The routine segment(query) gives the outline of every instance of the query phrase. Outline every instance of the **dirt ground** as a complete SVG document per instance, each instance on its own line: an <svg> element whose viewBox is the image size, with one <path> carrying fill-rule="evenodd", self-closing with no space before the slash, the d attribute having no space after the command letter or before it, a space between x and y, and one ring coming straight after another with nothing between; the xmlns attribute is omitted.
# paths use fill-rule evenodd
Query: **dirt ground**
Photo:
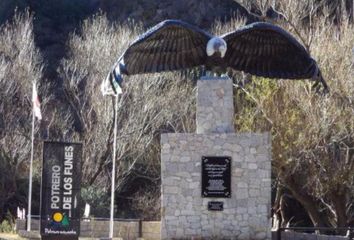
<svg viewBox="0 0 354 240"><path fill-rule="evenodd" d="M4 233L0 233L0 240L23 240L25 239L20 237L16 234Z"/></svg>

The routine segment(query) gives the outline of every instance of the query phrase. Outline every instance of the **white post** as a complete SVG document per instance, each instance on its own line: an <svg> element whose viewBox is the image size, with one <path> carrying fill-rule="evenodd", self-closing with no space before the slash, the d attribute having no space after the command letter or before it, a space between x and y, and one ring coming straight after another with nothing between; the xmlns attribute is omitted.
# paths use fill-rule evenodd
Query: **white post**
<svg viewBox="0 0 354 240"><path fill-rule="evenodd" d="M30 161L29 180L29 187L28 202L28 206L27 225L27 231L31 231L31 210L32 192L32 169L33 161L34 143L34 128L35 116L34 111L32 106L32 124L31 143L31 154Z"/></svg>
<svg viewBox="0 0 354 240"><path fill-rule="evenodd" d="M118 95L119 94L115 95L115 100L114 119L114 132L113 151L113 160L112 158L113 164L112 168L111 193L111 199L110 218L110 225L109 238L112 239L113 239L114 218L114 199L115 193L114 195L115 189L115 171L116 165L115 167L116 157L116 148L117 128L117 120L118 100Z"/></svg>

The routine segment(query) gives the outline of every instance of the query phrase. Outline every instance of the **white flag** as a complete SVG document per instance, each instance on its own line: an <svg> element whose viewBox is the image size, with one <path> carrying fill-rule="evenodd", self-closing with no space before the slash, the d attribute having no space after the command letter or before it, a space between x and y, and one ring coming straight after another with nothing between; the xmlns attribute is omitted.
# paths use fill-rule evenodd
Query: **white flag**
<svg viewBox="0 0 354 240"><path fill-rule="evenodd" d="M32 97L33 109L33 113L35 117L37 117L38 120L41 120L42 118L42 116L40 106L40 102L38 96L36 87L36 83L34 81L33 84L33 90Z"/></svg>
<svg viewBox="0 0 354 240"><path fill-rule="evenodd" d="M123 63L124 65L123 60L119 60L112 69L107 76L103 81L101 85L101 91L103 95L112 95L116 96L122 94L122 90L121 85L122 81L123 81L121 73L121 66Z"/></svg>
<svg viewBox="0 0 354 240"><path fill-rule="evenodd" d="M112 72L110 72L106 78L103 81L101 85L101 91L103 95L114 95L114 96L118 95L122 93L122 89L121 88L114 78L114 73Z"/></svg>
<svg viewBox="0 0 354 240"><path fill-rule="evenodd" d="M87 203L86 202L83 216L84 218L88 218L90 215L90 205Z"/></svg>
<svg viewBox="0 0 354 240"><path fill-rule="evenodd" d="M18 206L17 208L17 219L22 219L22 212L20 208Z"/></svg>

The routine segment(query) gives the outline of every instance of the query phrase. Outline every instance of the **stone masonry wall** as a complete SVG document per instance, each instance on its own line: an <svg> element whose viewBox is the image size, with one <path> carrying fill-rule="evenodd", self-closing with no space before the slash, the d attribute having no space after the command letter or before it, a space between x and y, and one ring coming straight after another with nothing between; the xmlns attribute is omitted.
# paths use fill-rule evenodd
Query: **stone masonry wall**
<svg viewBox="0 0 354 240"><path fill-rule="evenodd" d="M281 240L350 240L350 237L331 235L319 235L311 233L305 233L289 231L287 231L281 233Z"/></svg>
<svg viewBox="0 0 354 240"><path fill-rule="evenodd" d="M203 237L203 239L258 239L270 239L270 220L271 182L270 139L269 134L247 133L237 134L233 133L201 134L177 134L162 134L161 139L162 205L161 228L161 239L184 239L192 237ZM232 156L231 189L231 198L201 198L201 162L202 156ZM208 211L207 205L209 201L224 201L224 210L219 212Z"/></svg>
<svg viewBox="0 0 354 240"><path fill-rule="evenodd" d="M234 132L233 120L234 116L233 93L233 84L231 79L227 77L222 77L218 78L212 77L204 77L197 81L197 108L196 113L197 133L230 133Z"/></svg>
<svg viewBox="0 0 354 240"><path fill-rule="evenodd" d="M96 239L107 238L109 231L109 220L95 220L95 218L91 218L80 222L80 238L85 238ZM114 221L114 238L131 239L138 239L139 235L139 221ZM141 231L142 239L147 240L156 240L160 239L160 221L142 221ZM26 220L16 219L16 230L21 237L27 238L29 233L26 230ZM33 239L40 239L39 232L39 219L32 219L31 223L32 235Z"/></svg>

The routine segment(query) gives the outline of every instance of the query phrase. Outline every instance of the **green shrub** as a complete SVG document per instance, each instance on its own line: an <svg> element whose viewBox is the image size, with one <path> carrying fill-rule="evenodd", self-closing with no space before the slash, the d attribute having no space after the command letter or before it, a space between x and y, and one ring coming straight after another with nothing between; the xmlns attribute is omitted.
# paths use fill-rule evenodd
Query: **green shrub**
<svg viewBox="0 0 354 240"><path fill-rule="evenodd" d="M14 231L14 224L11 222L7 220L5 220L1 222L0 227L0 232L5 233L13 233Z"/></svg>

